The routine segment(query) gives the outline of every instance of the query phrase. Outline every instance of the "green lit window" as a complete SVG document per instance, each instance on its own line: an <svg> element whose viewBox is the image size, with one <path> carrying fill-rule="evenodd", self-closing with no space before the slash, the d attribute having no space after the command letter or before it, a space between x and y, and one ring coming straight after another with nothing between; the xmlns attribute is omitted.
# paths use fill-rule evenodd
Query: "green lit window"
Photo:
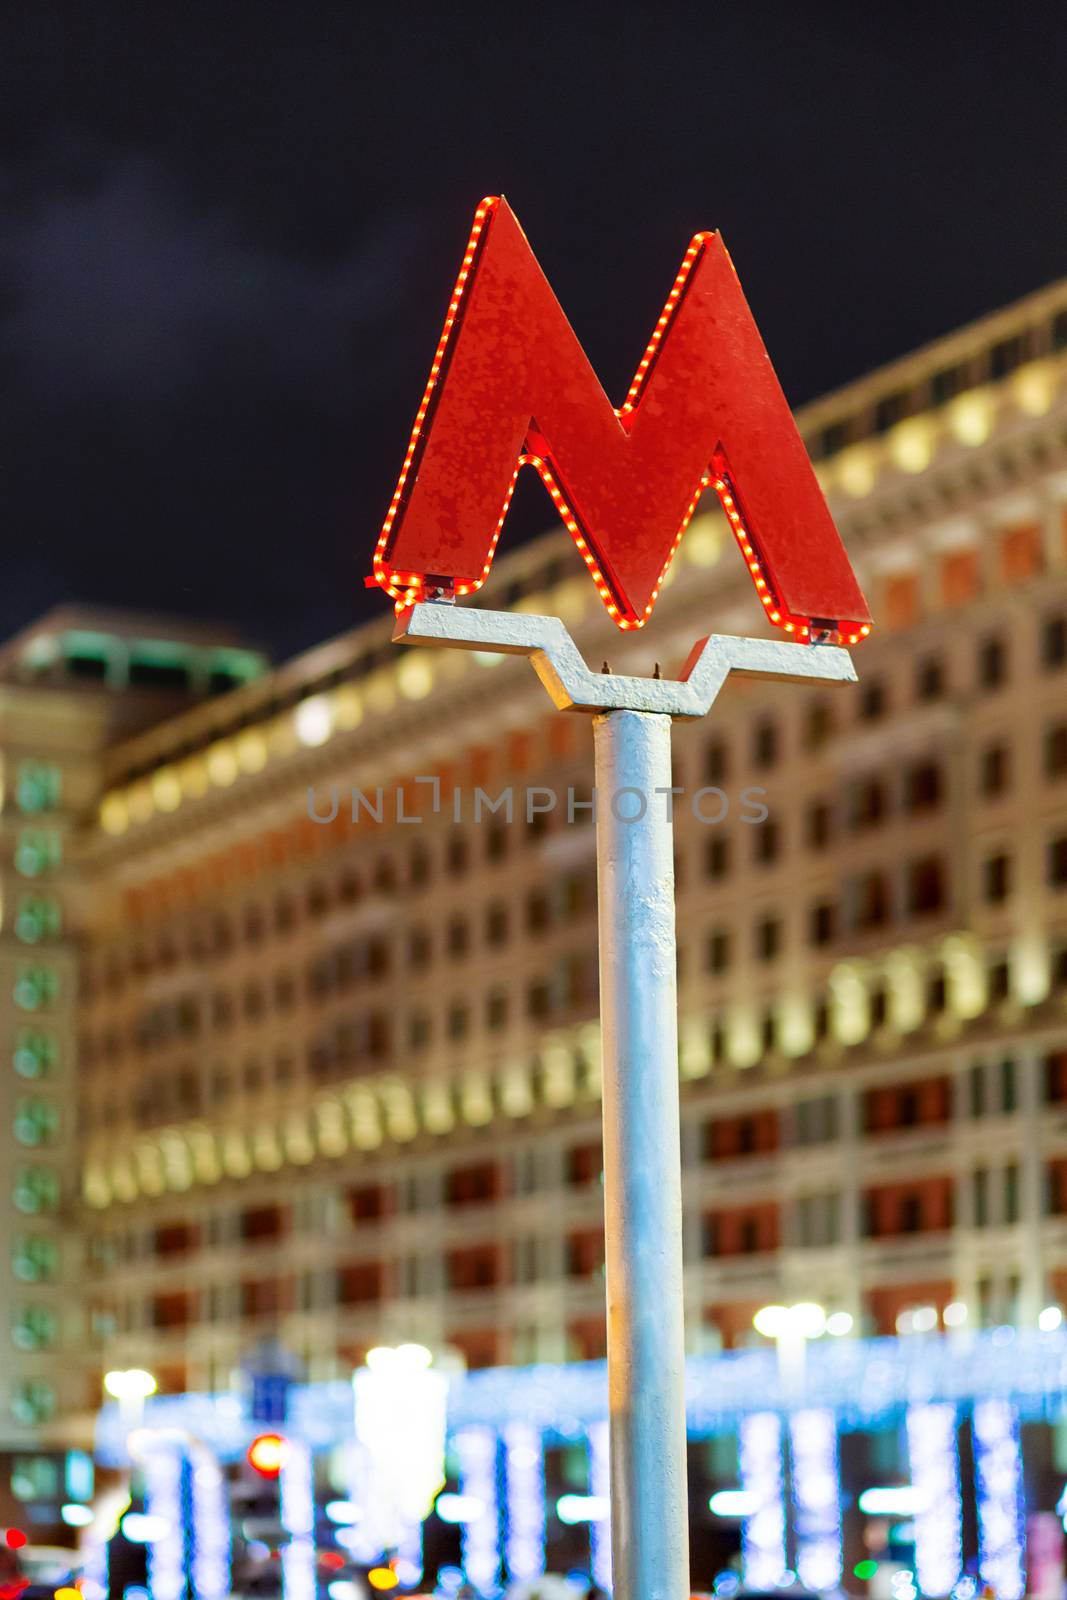
<svg viewBox="0 0 1067 1600"><path fill-rule="evenodd" d="M28 1235L20 1238L15 1243L12 1255L12 1268L14 1276L21 1282L30 1283L54 1282L59 1275L60 1263L59 1241L43 1235Z"/></svg>
<svg viewBox="0 0 1067 1600"><path fill-rule="evenodd" d="M61 771L57 763L34 760L23 760L17 765L15 791L18 808L24 813L33 814L53 809L58 805L61 793Z"/></svg>
<svg viewBox="0 0 1067 1600"><path fill-rule="evenodd" d="M35 1502L54 1502L59 1498L60 1488L59 1463L56 1458L39 1455L14 1456L11 1467L11 1490L13 1497L24 1503Z"/></svg>
<svg viewBox="0 0 1067 1600"><path fill-rule="evenodd" d="M11 1403L12 1416L17 1423L30 1426L49 1421L55 1412L55 1394L51 1385L39 1379L31 1379L20 1383L13 1392ZM53 1464L56 1469L58 1483L58 1464Z"/></svg>
<svg viewBox="0 0 1067 1600"><path fill-rule="evenodd" d="M37 877L58 867L62 858L62 837L56 829L26 828L19 833L15 849L14 864L17 872L26 877Z"/></svg>
<svg viewBox="0 0 1067 1600"><path fill-rule="evenodd" d="M52 1004L58 996L58 977L51 968L40 966L28 966L21 968L16 979L13 994L16 1005L22 1010L33 1011L44 1009Z"/></svg>
<svg viewBox="0 0 1067 1600"><path fill-rule="evenodd" d="M50 1168L41 1166L21 1168L15 1175L13 1190L13 1202L17 1210L27 1215L54 1213L58 1208L60 1200L60 1181L57 1173Z"/></svg>
<svg viewBox="0 0 1067 1600"><path fill-rule="evenodd" d="M57 1043L52 1035L23 1028L18 1035L13 1057L14 1070L23 1078L33 1080L49 1076L57 1063L58 1054Z"/></svg>
<svg viewBox="0 0 1067 1600"><path fill-rule="evenodd" d="M17 1349L28 1351L50 1349L56 1344L59 1329L57 1314L50 1308L42 1306L25 1306L16 1311L12 1324L12 1339Z"/></svg>
<svg viewBox="0 0 1067 1600"><path fill-rule="evenodd" d="M14 925L16 936L24 943L34 944L46 939L57 937L61 930L61 912L59 902L52 897L36 895L22 897L19 903Z"/></svg>
<svg viewBox="0 0 1067 1600"><path fill-rule="evenodd" d="M43 1099L26 1097L16 1104L13 1126L16 1141L25 1146L36 1147L54 1144L59 1128L59 1110L52 1102Z"/></svg>

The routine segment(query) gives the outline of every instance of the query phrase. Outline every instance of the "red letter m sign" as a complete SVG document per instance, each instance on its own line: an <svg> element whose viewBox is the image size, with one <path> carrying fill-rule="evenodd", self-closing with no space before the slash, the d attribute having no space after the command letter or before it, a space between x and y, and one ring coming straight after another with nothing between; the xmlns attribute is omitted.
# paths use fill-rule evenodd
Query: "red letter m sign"
<svg viewBox="0 0 1067 1600"><path fill-rule="evenodd" d="M534 465L580 550L608 610L621 628L641 627L651 614L666 570L705 487L714 486L770 619L802 639L821 629L853 639L869 630L869 613L720 236L699 233L691 243L623 406L613 409L506 201L492 198L480 205L404 463L374 559L374 580L405 605L438 588L462 594L478 589L487 577L520 466Z"/></svg>

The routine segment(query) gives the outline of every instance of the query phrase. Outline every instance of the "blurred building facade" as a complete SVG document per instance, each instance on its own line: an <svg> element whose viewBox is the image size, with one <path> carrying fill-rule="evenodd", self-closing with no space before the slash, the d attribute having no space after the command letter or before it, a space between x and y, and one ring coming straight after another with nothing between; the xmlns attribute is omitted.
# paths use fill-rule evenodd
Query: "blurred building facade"
<svg viewBox="0 0 1067 1600"><path fill-rule="evenodd" d="M408 1339L459 1351L470 1367L598 1357L604 1350L595 867L588 721L552 711L527 661L394 647L386 616L265 675L120 735L104 709L124 700L70 678L17 640L4 667L5 907L2 940L7 1125L16 1150L11 1262L29 1240L64 1239L50 1272L12 1267L19 1346L8 1410L20 1426L96 1402L105 1367L147 1366L168 1392L224 1388L245 1349L277 1336L319 1381L346 1374L372 1343ZM732 683L705 723L676 728L675 804L688 1340L694 1353L748 1342L755 1309L769 1301L816 1300L874 1334L1035 1321L1067 1288L1067 281L809 407L799 419L876 620L853 691ZM675 672L704 633L753 633L761 624L746 575L717 509L693 521L648 631L619 636L562 531L499 560L484 601L562 615L587 658L629 673ZM32 763L56 770L48 805L27 814L18 789ZM31 827L63 836L29 875L19 863ZM26 1075L27 1051L55 1063Z"/></svg>

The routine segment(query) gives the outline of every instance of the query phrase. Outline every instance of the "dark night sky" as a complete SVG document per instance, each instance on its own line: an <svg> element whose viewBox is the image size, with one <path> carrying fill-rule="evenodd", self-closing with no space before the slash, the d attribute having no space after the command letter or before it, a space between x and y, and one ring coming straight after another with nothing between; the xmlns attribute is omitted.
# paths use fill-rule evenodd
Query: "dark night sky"
<svg viewBox="0 0 1067 1600"><path fill-rule="evenodd" d="M362 590L477 199L506 191L610 394L621 398L692 231L721 226L790 400L796 404L1067 272L1067 55L1062 7L805 3L672 6L363 6L315 3L8 5L0 17L0 195L0 476L6 544L0 632L5 635L54 602L76 599L230 618L283 654L381 610L385 598ZM527 527L549 521L535 484L517 506Z"/></svg>

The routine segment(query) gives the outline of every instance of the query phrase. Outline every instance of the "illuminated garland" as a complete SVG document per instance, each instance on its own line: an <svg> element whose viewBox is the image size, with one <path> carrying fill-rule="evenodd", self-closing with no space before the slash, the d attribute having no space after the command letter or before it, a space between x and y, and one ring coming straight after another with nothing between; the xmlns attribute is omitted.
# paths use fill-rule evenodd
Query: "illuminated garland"
<svg viewBox="0 0 1067 1600"><path fill-rule="evenodd" d="M786 1528L782 1463L782 1424L776 1412L754 1412L742 1419L739 1432L740 1475L742 1486L755 1508L742 1522L742 1571L745 1585L754 1589L773 1589L779 1586L787 1569Z"/></svg>
<svg viewBox="0 0 1067 1600"><path fill-rule="evenodd" d="M984 1583L990 1585L999 1600L1021 1600L1025 1592L1025 1532L1022 1469L1017 1413L1006 1400L986 1399L974 1406L973 1423L978 1494L979 1572Z"/></svg>
<svg viewBox="0 0 1067 1600"><path fill-rule="evenodd" d="M545 1571L545 1488L542 1437L539 1429L523 1422L511 1422L503 1429L505 1492L505 1559L509 1577L521 1581L531 1581Z"/></svg>
<svg viewBox="0 0 1067 1600"><path fill-rule="evenodd" d="M911 1481L923 1501L915 1515L915 1566L919 1588L924 1596L937 1597L949 1595L960 1577L963 1563L962 1536L962 1507L957 1439L957 1408L946 1404L910 1406L905 1417Z"/></svg>
<svg viewBox="0 0 1067 1600"><path fill-rule="evenodd" d="M589 1459L589 1496L608 1501L610 1461L608 1422L602 1421L589 1426L586 1434ZM603 1518L590 1522L591 1562L591 1574L595 1583L609 1593L612 1587L611 1519Z"/></svg>
<svg viewBox="0 0 1067 1600"><path fill-rule="evenodd" d="M793 1414L789 1422L792 1468L792 1496L794 1504L798 1578L804 1587L821 1593L839 1587L842 1575L841 1485L839 1471L836 1422L833 1412L826 1410L802 1410Z"/></svg>
<svg viewBox="0 0 1067 1600"><path fill-rule="evenodd" d="M501 1563L497 1485L497 1435L495 1429L471 1426L460 1431L454 1441L460 1469L460 1493L478 1502L479 1514L462 1524L462 1557L464 1573L471 1583L481 1592L495 1592L499 1584Z"/></svg>

